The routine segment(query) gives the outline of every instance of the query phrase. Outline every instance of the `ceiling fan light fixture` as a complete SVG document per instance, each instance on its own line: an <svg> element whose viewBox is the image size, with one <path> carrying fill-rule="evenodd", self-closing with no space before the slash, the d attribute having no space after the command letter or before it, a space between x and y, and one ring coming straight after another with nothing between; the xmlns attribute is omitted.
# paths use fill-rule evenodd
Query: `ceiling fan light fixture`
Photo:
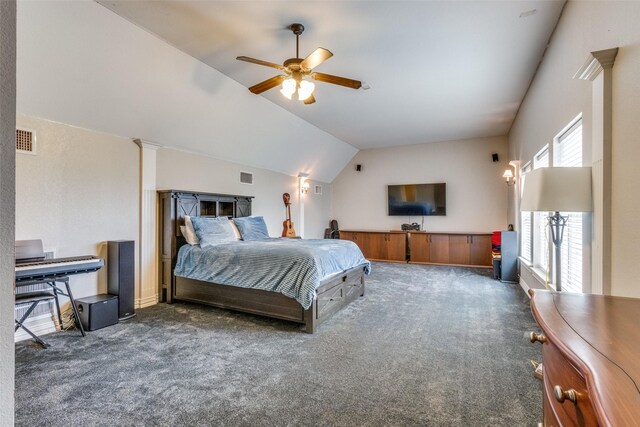
<svg viewBox="0 0 640 427"><path fill-rule="evenodd" d="M300 81L300 86L298 90L298 100L303 101L307 99L312 95L315 88L315 84L311 82L304 80Z"/></svg>
<svg viewBox="0 0 640 427"><path fill-rule="evenodd" d="M296 92L297 83L294 78L289 78L285 80L284 80L282 84L282 89L279 91L283 94L282 95L289 99L292 99L292 95Z"/></svg>
<svg viewBox="0 0 640 427"><path fill-rule="evenodd" d="M317 102L314 96L315 84L302 78L305 78L359 90L363 85L360 81L314 71L315 67L320 65L333 56L332 52L324 48L319 47L304 58L299 57L299 36L304 32L304 25L295 23L288 27L296 37L296 57L285 60L282 65L245 56L239 56L235 59L280 70L282 73L248 88L251 93L258 95L282 84L280 93L290 101L297 92L297 99L308 105Z"/></svg>

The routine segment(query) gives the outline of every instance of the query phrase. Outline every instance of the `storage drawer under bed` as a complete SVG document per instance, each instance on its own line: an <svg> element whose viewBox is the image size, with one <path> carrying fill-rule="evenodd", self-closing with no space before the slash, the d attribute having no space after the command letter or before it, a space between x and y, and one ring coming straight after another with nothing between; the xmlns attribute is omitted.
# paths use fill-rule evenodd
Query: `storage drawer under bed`
<svg viewBox="0 0 640 427"><path fill-rule="evenodd" d="M354 271L349 273L339 276L319 288L314 304L316 304L316 318L322 320L328 318L350 302L356 299L364 294L364 283L361 271Z"/></svg>

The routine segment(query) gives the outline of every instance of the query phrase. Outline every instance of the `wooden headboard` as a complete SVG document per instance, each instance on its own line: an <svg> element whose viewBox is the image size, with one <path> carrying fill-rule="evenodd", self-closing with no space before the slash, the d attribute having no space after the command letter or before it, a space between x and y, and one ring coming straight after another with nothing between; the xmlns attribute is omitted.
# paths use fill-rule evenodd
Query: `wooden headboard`
<svg viewBox="0 0 640 427"><path fill-rule="evenodd" d="M158 263L159 267L158 276L159 293L161 302L173 302L175 279L173 273L179 248L187 242L181 232L180 227L184 222L184 216L224 216L231 218L251 216L253 196L233 195L175 190L163 190L158 192L159 208L158 237L159 245Z"/></svg>

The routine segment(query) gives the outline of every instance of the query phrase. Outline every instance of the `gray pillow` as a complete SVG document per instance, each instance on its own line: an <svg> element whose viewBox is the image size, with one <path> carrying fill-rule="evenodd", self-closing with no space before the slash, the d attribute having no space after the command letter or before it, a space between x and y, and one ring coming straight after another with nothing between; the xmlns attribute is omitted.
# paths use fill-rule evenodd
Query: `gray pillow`
<svg viewBox="0 0 640 427"><path fill-rule="evenodd" d="M235 218L234 221L240 232L241 236L244 241L249 241L269 238L267 227L263 217L261 216L253 216L249 217Z"/></svg>
<svg viewBox="0 0 640 427"><path fill-rule="evenodd" d="M201 247L205 247L221 243L237 241L236 237L228 218L224 217L217 217L213 218L205 217L191 217L191 221L197 236L199 238Z"/></svg>

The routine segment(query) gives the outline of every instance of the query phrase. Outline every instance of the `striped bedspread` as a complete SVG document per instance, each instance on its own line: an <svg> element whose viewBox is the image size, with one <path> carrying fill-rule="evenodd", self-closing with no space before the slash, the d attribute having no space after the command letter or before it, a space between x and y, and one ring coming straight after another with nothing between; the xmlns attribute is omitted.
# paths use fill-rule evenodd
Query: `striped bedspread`
<svg viewBox="0 0 640 427"><path fill-rule="evenodd" d="M370 264L363 256L360 250L353 242L333 239L299 239L272 238L256 241L242 241L230 242L202 248L198 245L184 245L179 250L174 275L192 279L239 287L259 289L276 292L295 299L306 309L310 307L315 296L315 291L323 279L333 274L339 273L362 264L366 265L366 274L370 272Z"/></svg>

